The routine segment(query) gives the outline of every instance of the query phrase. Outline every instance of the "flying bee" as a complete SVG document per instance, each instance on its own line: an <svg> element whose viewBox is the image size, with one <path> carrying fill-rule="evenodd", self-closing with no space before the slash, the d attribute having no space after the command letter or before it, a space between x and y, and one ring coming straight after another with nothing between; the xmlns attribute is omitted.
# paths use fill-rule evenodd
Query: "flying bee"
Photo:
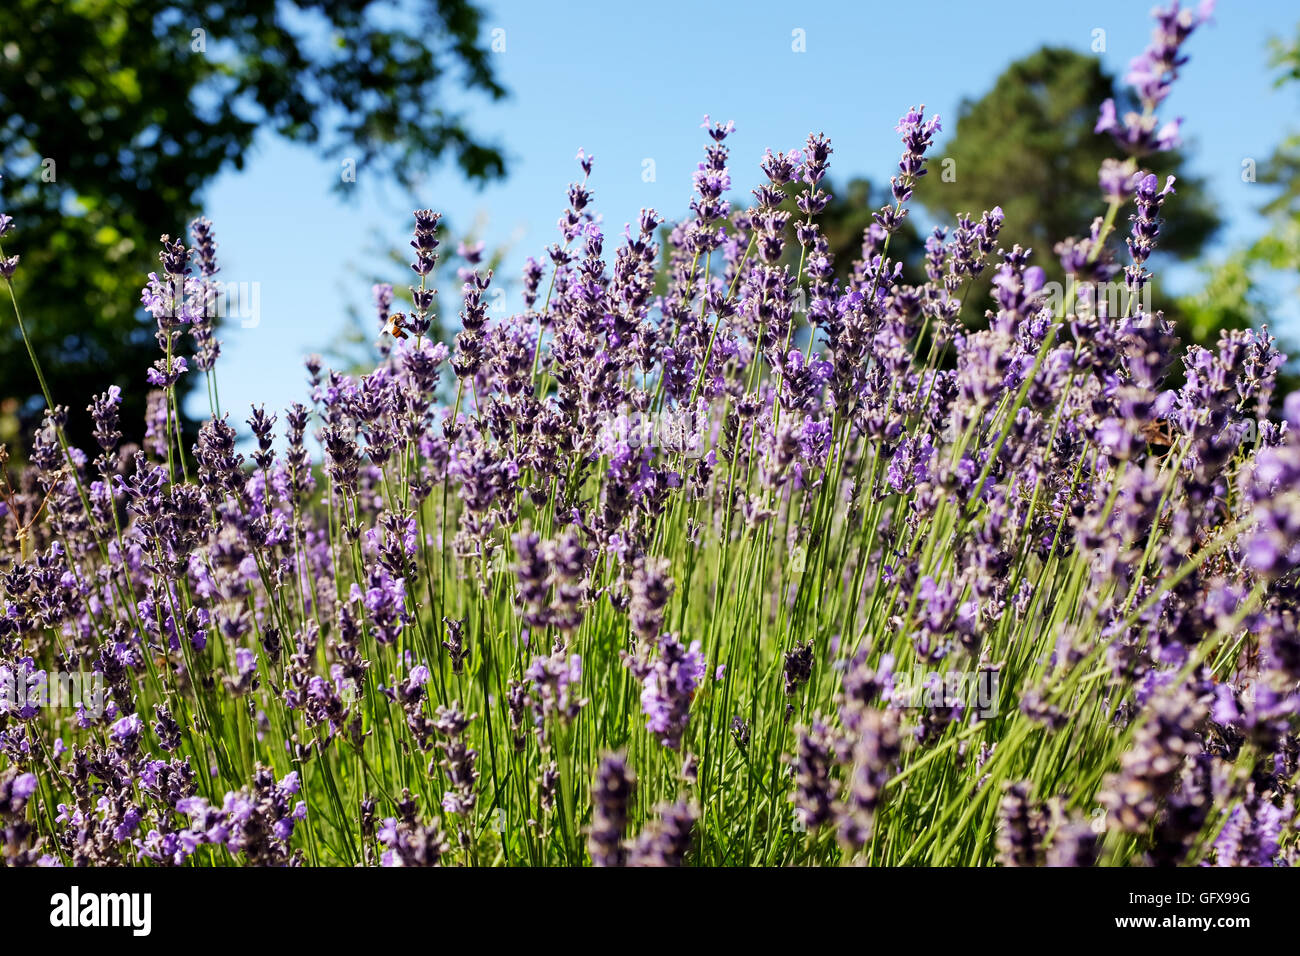
<svg viewBox="0 0 1300 956"><path fill-rule="evenodd" d="M389 334L398 339L404 339L408 338L408 333L405 328L404 324L406 317L403 312L395 312L390 315L388 322L383 328L383 332Z"/></svg>

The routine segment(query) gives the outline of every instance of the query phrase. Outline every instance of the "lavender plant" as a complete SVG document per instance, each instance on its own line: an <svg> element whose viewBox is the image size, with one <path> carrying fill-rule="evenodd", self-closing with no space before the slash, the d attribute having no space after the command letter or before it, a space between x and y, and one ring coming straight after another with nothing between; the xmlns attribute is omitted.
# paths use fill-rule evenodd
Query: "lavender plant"
<svg viewBox="0 0 1300 956"><path fill-rule="evenodd" d="M450 346L430 341L438 214L415 212L412 314L390 313L391 289L375 293L388 343L375 370L354 379L309 360L310 394L278 415L257 406L246 420L257 449L245 458L216 391L219 348L210 311L218 263L213 224L196 221L190 246L168 237L142 297L159 329L144 447L123 444L114 391L89 402L97 450L70 448L55 396L0 507L0 671L11 687L38 675L79 674L103 694L65 708L0 702L0 859L12 865L280 865L1287 864L1295 858L1300 661L1300 395L1272 401L1281 356L1267 330L1225 332L1216 350L1178 349L1169 324L1139 297L1175 186L1142 172L1142 158L1177 140L1158 112L1184 61L1183 44L1209 13L1172 4L1128 74L1144 112L1099 117L1121 153L1099 171L1100 217L1055 249L1075 284L1054 309L1030 250L1001 242L1001 210L973 211L927 241L924 284L907 285L889 252L941 122L915 107L899 121L902 159L847 282L838 280L819 222L832 147L825 135L764 159L752 206L730 205L730 124L709 122L689 214L659 247L660 214L647 209L619 240L605 235L593 210L594 161L584 153L554 243L524 270L525 312L493 318L477 250L464 250L462 329ZM187 448L176 415L176 382L202 371L213 413ZM962 294L980 274L994 277L984 328L959 323ZM8 280L22 264L0 251L0 266L20 330L24 319ZM780 204L802 182L795 221Z"/></svg>

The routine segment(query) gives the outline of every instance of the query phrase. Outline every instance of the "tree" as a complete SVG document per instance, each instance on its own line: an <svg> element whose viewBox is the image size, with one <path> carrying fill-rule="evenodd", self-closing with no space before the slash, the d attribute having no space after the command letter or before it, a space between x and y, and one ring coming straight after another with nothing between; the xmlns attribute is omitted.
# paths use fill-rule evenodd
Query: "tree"
<svg viewBox="0 0 1300 956"><path fill-rule="evenodd" d="M945 154L931 162L931 172L917 188L917 198L932 212L948 220L960 213L978 214L1000 204L1006 216L1001 236L1004 247L1017 242L1034 250L1034 261L1058 281L1064 276L1052 248L1067 237L1086 235L1091 221L1104 211L1098 184L1098 170L1103 160L1117 155L1109 136L1093 132L1101 103L1112 96L1123 113L1127 95L1102 68L1098 59L1066 49L1045 47L1007 67L987 94L975 101L963 101ZM1164 204L1160 252L1182 258L1196 255L1220 224L1203 182L1185 172L1183 153L1174 151L1150 157L1145 168L1163 177L1169 173L1178 176L1176 200ZM982 314L987 302L987 279L965 299Z"/></svg>
<svg viewBox="0 0 1300 956"><path fill-rule="evenodd" d="M493 101L504 95L479 39L480 11L468 0L430 0L395 8L365 0L172 0L80 0L10 0L0 51L0 197L17 230L4 238L6 255L22 254L14 283L55 401L70 405L72 438L85 440L85 416L76 415L92 395L114 384L123 387L124 425L143 422L143 370L156 356L152 325L143 320L138 294L146 273L156 271L159 235L180 235L198 208L200 189L226 166L240 168L257 132L265 128L295 143L316 145L341 161L336 189L349 189L348 170L364 170L407 187L434 163L453 161L470 180L487 181L505 173L502 151L477 139L442 94L452 81ZM0 395L18 398L20 417L30 424L43 405L31 365L13 321L0 324Z"/></svg>

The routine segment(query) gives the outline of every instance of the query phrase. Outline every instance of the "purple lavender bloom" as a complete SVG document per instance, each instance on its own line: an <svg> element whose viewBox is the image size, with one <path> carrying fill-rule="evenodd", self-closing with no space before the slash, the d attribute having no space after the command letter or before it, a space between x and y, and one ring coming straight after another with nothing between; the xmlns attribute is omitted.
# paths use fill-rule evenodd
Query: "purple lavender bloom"
<svg viewBox="0 0 1300 956"><path fill-rule="evenodd" d="M1030 867L1042 865L1042 845L1045 829L1042 813L1031 799L1029 786L1022 782L1009 785L999 806L998 848L1000 860L1004 865L1016 867Z"/></svg>
<svg viewBox="0 0 1300 956"><path fill-rule="evenodd" d="M837 742L832 731L821 718L815 718L809 726L798 731L795 755L790 760L793 770L795 790L791 795L800 823L809 830L815 830L829 823L833 819L835 804L835 784L831 778L836 765Z"/></svg>
<svg viewBox="0 0 1300 956"><path fill-rule="evenodd" d="M144 729L144 725L138 714L131 714L121 718L110 727L109 736L116 741L125 753L133 753L137 748Z"/></svg>
<svg viewBox="0 0 1300 956"><path fill-rule="evenodd" d="M380 283L372 286L372 296L374 301L378 322L381 327L386 326L388 323L394 298L392 285L387 283Z"/></svg>
<svg viewBox="0 0 1300 956"><path fill-rule="evenodd" d="M173 356L169 365L166 359L158 359L147 372L145 377L149 383L160 388L169 388L175 385L179 379L188 369L187 361L184 356Z"/></svg>
<svg viewBox="0 0 1300 956"><path fill-rule="evenodd" d="M657 640L662 629L665 609L674 588L674 582L668 573L672 565L668 560L643 557L635 561L630 587L629 615L633 631L639 640L650 643Z"/></svg>
<svg viewBox="0 0 1300 956"><path fill-rule="evenodd" d="M925 163L925 154L932 142L934 135L942 130L940 117L936 114L927 121L924 117L925 106L914 107L901 119L895 129L901 136L905 151L899 163L900 175L891 179L892 195L898 205L904 203L911 197L913 188L918 180L926 174ZM891 227L887 224L882 223L887 230Z"/></svg>
<svg viewBox="0 0 1300 956"><path fill-rule="evenodd" d="M610 754L602 759L596 774L592 792L593 817L588 836L588 847L593 865L600 867L615 867L624 865L627 856L623 841L627 829L630 806L636 785L636 779L621 754Z"/></svg>
<svg viewBox="0 0 1300 956"><path fill-rule="evenodd" d="M1175 177L1169 175L1163 188L1160 188L1158 178L1153 174L1149 174L1137 184L1136 191L1137 214L1133 218L1132 234L1127 243L1134 265L1128 272L1130 287L1138 288L1145 282L1147 275L1142 268L1155 247L1162 221L1159 217L1160 208L1166 196L1174 192Z"/></svg>
<svg viewBox="0 0 1300 956"><path fill-rule="evenodd" d="M118 408L121 402L121 388L114 385L94 400L88 408L94 422L94 435L102 450L106 452L111 451L122 437L118 424Z"/></svg>
<svg viewBox="0 0 1300 956"><path fill-rule="evenodd" d="M409 615L406 609L406 587L404 578L392 576L384 567L376 566L370 569L368 575L368 585L364 592L354 583L352 594L353 600L360 599L367 612L375 638L381 644L392 644L408 622Z"/></svg>
<svg viewBox="0 0 1300 956"><path fill-rule="evenodd" d="M1235 806L1214 844L1216 866L1247 866L1270 867L1277 865L1283 830L1291 821L1293 810L1290 805L1282 806L1252 793L1247 800Z"/></svg>
<svg viewBox="0 0 1300 956"><path fill-rule="evenodd" d="M1179 119L1161 125L1155 112L1167 96L1181 66L1187 62L1188 57L1179 51L1183 43L1195 28L1209 19L1213 12L1214 0L1205 0L1196 11L1181 8L1177 0L1168 7L1155 9L1152 14L1156 21L1151 43L1146 50L1132 61L1125 79L1132 87L1142 108L1142 112L1130 111L1120 118L1114 99L1107 99L1102 105L1095 132L1110 134L1119 146L1132 156L1138 157L1175 148L1179 145L1178 133Z"/></svg>
<svg viewBox="0 0 1300 956"><path fill-rule="evenodd" d="M641 701L643 711L647 717L647 729L665 747L679 749L689 722L690 708L695 692L704 680L707 667L699 641L693 641L688 647L682 645L674 634L661 636L657 646L658 653L648 652L642 657L625 656L625 661L642 685Z"/></svg>
<svg viewBox="0 0 1300 956"><path fill-rule="evenodd" d="M672 804L657 807L656 819L639 834L628 855L628 865L634 867L679 867L683 865L694 840L694 827L699 813L688 803L680 801Z"/></svg>
<svg viewBox="0 0 1300 956"><path fill-rule="evenodd" d="M31 773L24 773L17 776L12 782L9 796L12 801L26 802L38 789L38 781L35 775Z"/></svg>
<svg viewBox="0 0 1300 956"><path fill-rule="evenodd" d="M565 655L562 649L547 657L536 656L523 676L531 685L535 722L539 729L544 729L547 719L554 718L566 723L573 721L588 701L581 696L582 674L582 658L576 654Z"/></svg>
<svg viewBox="0 0 1300 956"><path fill-rule="evenodd" d="M378 831L378 838L386 848L381 857L381 867L440 867L443 856L451 849L441 829L440 821L435 820L427 826L411 821L387 818Z"/></svg>

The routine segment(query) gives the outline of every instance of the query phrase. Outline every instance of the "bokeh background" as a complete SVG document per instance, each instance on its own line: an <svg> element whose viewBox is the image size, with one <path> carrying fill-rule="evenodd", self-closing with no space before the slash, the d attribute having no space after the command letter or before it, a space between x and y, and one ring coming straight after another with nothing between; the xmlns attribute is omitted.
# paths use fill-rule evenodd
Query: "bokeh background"
<svg viewBox="0 0 1300 956"><path fill-rule="evenodd" d="M703 144L702 114L737 124L731 145L734 200L747 200L763 151L796 149L813 130L832 138L831 187L837 198L827 230L848 263L898 161L897 117L920 102L945 120L912 223L919 232L1000 201L1009 213L1003 239L1034 246L1037 261L1052 260L1051 241L1083 233L1102 208L1094 178L1099 158L1116 152L1091 130L1101 98L1122 91L1125 66L1144 46L1151 23L1142 4L1121 0L1064 5L1035 2L612 4L428 0L397 3L85 2L10 0L0 32L0 208L17 220L3 251L24 258L15 284L57 399L79 418L91 394L115 383L141 404L154 343L138 297L161 233L182 234L195 213L214 221L224 282L250 289L244 311L221 327L220 402L242 429L250 402L277 409L306 396L305 354L354 368L374 360L373 282L409 283L404 251L414 208L430 207L446 215L440 314L445 332L457 330L456 245L482 241L510 310L521 310L519 275L526 256L544 256L582 148L597 159L590 186L611 237L649 206L672 220L685 213ZM1166 112L1183 117L1183 149L1159 169L1180 175L1179 194L1167 204L1172 242L1156 268L1158 298L1186 340L1213 342L1219 327L1266 322L1281 339L1300 342L1300 10L1292 0L1220 3L1210 27L1197 32ZM17 448L44 405L6 303L0 321L0 439ZM195 375L187 413L208 415L208 396ZM954 183L939 178L943 158L956 159Z"/></svg>

